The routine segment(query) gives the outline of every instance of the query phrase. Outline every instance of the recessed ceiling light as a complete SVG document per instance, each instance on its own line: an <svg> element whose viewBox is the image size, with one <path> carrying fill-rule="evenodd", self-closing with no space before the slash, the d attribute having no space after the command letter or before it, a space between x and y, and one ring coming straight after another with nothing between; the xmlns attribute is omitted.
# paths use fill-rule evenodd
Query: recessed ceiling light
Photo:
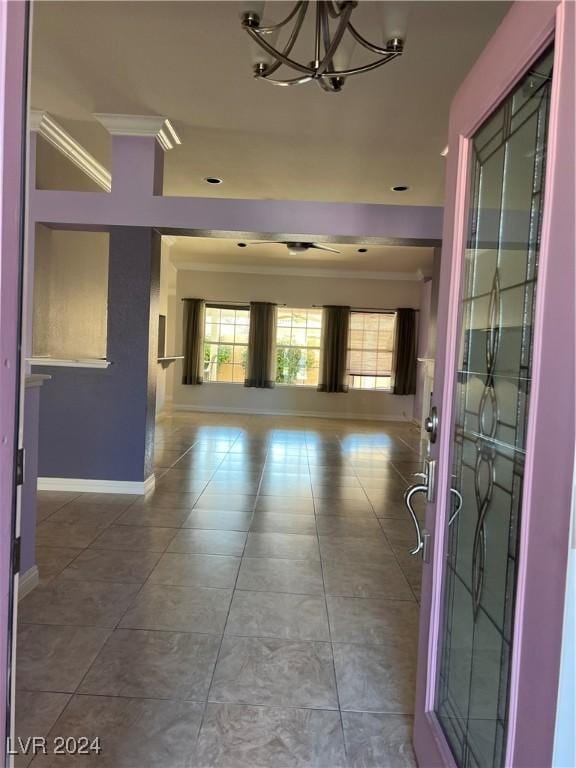
<svg viewBox="0 0 576 768"><path fill-rule="evenodd" d="M402 185L399 185L391 187L391 190L395 192L403 192L408 190L410 186Z"/></svg>
<svg viewBox="0 0 576 768"><path fill-rule="evenodd" d="M243 242L236 243L238 247L243 248L247 247L247 244Z"/></svg>
<svg viewBox="0 0 576 768"><path fill-rule="evenodd" d="M213 176L208 176L210 177L205 177L203 180L205 183L217 185L223 183L223 179Z"/></svg>
<svg viewBox="0 0 576 768"><path fill-rule="evenodd" d="M366 253L368 249L366 248L359 248L358 251L358 253Z"/></svg>

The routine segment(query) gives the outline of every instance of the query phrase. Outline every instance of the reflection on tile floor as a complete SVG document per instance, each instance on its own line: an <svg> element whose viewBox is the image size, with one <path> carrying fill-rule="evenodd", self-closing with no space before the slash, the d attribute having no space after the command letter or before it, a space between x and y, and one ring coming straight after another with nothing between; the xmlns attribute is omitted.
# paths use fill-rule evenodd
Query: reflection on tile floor
<svg viewBox="0 0 576 768"><path fill-rule="evenodd" d="M100 736L101 755L17 757L16 765L115 768L405 768L415 765L411 745L420 564L408 555L412 532L401 502L403 490L419 466L418 431L408 424L208 414L167 414L157 426L156 490L147 497L41 492L39 505L38 556L41 584L20 605L17 680L17 736Z"/></svg>

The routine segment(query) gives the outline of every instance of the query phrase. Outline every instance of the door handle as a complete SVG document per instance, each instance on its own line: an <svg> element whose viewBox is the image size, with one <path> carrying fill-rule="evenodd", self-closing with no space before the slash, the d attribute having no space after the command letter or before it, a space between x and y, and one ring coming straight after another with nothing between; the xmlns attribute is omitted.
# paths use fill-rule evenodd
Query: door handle
<svg viewBox="0 0 576 768"><path fill-rule="evenodd" d="M404 495L404 501L405 505L408 510L415 528L416 536L416 545L414 549L410 550L410 555L416 555L421 552L424 560L427 561L427 545L430 534L421 528L419 521L412 505L412 499L419 493L428 493L428 485L423 483L419 483L411 486L407 489Z"/></svg>

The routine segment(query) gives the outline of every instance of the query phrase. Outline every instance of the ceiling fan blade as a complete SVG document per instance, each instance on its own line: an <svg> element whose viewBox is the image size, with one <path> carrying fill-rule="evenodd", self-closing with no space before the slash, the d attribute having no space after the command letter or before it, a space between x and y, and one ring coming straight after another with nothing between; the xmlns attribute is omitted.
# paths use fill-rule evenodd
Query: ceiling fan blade
<svg viewBox="0 0 576 768"><path fill-rule="evenodd" d="M338 250L324 245L317 244L313 244L310 246L314 249L330 252L338 254L341 254L341 251Z"/></svg>
<svg viewBox="0 0 576 768"><path fill-rule="evenodd" d="M262 245L266 244L267 245L276 244L280 244L285 245L285 243L281 241L250 241L249 244L252 245Z"/></svg>

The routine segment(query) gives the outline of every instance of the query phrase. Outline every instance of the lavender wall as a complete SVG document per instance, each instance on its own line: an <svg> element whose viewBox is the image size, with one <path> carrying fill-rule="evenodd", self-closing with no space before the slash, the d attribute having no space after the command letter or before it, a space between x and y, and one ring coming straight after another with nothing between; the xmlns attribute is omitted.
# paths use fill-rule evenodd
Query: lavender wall
<svg viewBox="0 0 576 768"><path fill-rule="evenodd" d="M52 381L45 391L40 414L39 458L39 473L41 477L73 478L141 482L152 474L155 404L157 329L157 307L160 267L160 238L151 228L111 227L110 233L108 308L108 359L113 363L106 369L43 367L34 370L52 375Z"/></svg>
<svg viewBox="0 0 576 768"><path fill-rule="evenodd" d="M21 495L21 574L23 575L36 564L35 546L37 507L38 446L39 410L42 391L42 381L37 377L27 377L25 389L25 400L24 407L25 411L23 445L25 450L25 478Z"/></svg>

